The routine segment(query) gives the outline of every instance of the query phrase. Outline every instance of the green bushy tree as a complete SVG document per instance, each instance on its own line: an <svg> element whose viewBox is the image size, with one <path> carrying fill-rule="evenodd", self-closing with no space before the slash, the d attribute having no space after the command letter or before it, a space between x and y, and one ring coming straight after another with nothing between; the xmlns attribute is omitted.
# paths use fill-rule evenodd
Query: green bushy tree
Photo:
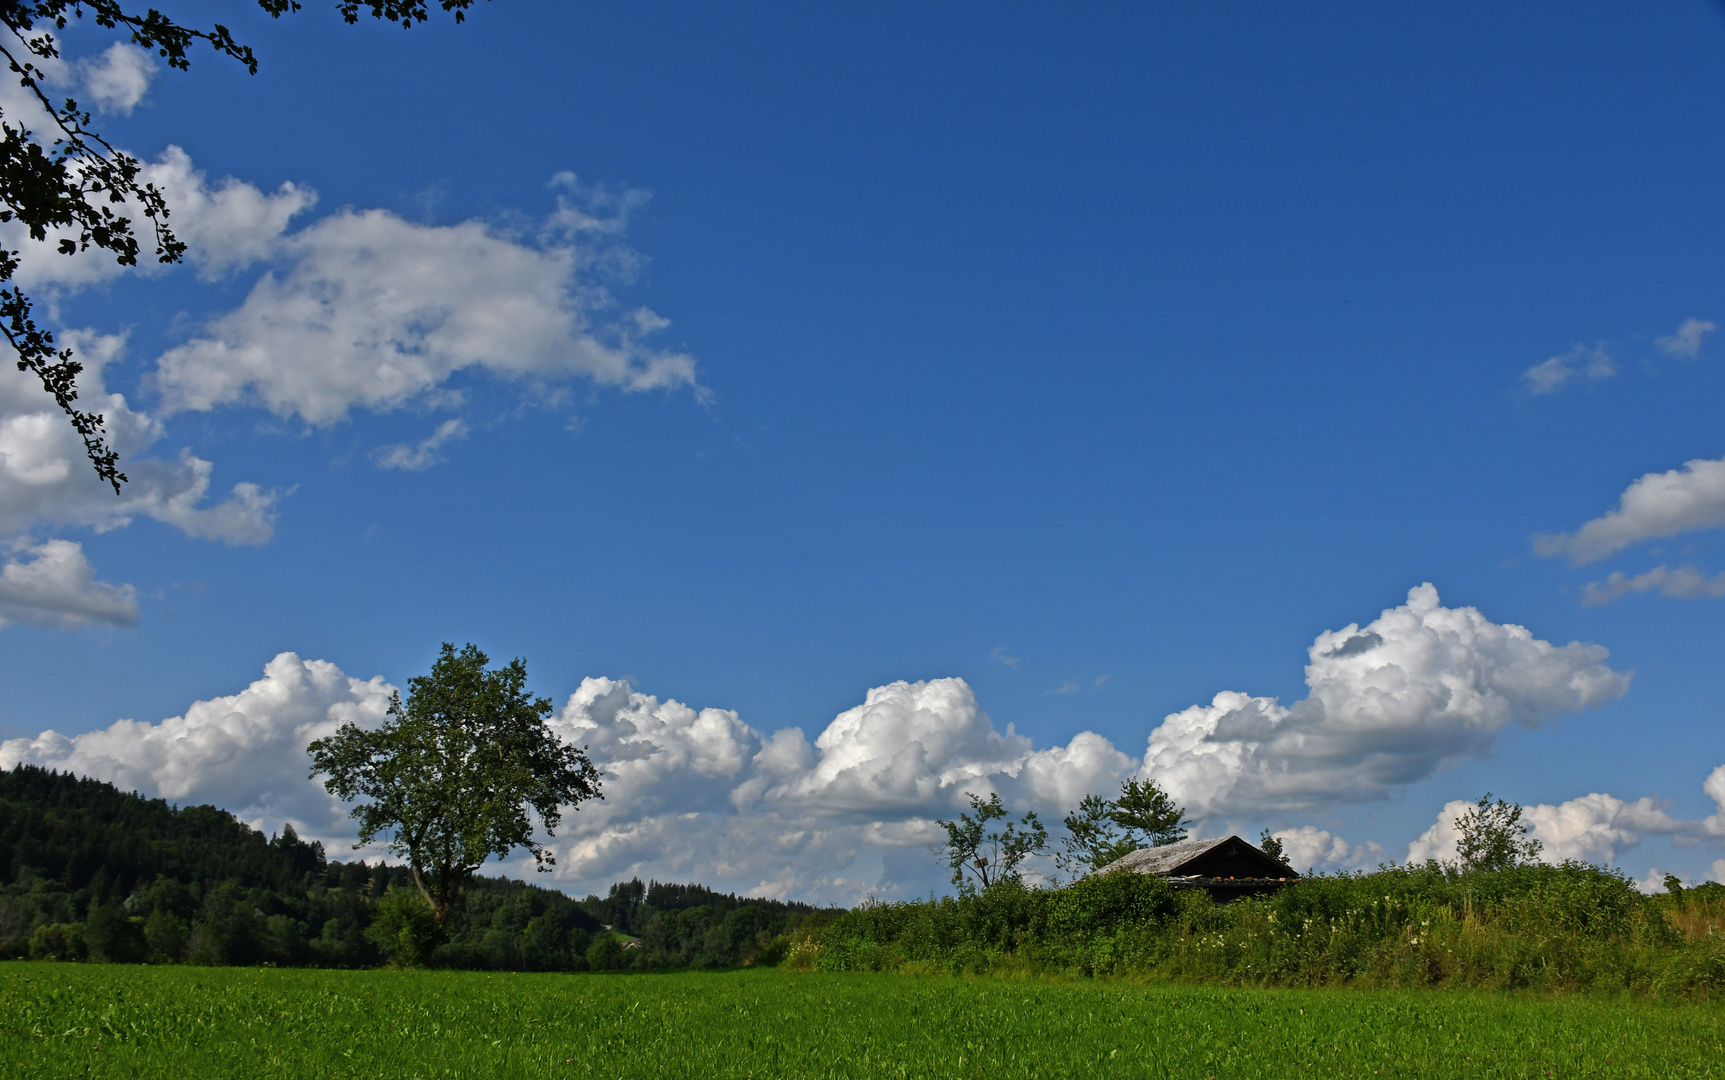
<svg viewBox="0 0 1725 1080"><path fill-rule="evenodd" d="M1085 796L1078 808L1063 819L1067 832L1056 862L1068 873L1082 874L1099 869L1138 849L1175 843L1187 837L1184 810L1153 780L1132 778L1123 783L1118 798L1108 800L1096 795Z"/></svg>
<svg viewBox="0 0 1725 1080"><path fill-rule="evenodd" d="M349 721L330 737L311 742L312 776L326 775L325 788L347 802L360 800L351 813L360 823L358 847L388 833L390 851L407 859L414 883L441 923L465 884L488 858L525 846L541 871L554 866L555 859L537 840L530 809L552 836L564 809L600 795L599 774L582 749L564 745L546 723L552 702L527 694L525 663L519 658L498 669L487 669L488 657L471 643L458 653L446 642L429 675L410 679L407 703L394 696L384 725L368 732Z"/></svg>
<svg viewBox="0 0 1725 1080"><path fill-rule="evenodd" d="M1261 850L1272 858L1280 862L1286 863L1284 843L1273 835L1269 829L1265 828L1261 834L1258 845Z"/></svg>
<svg viewBox="0 0 1725 1080"><path fill-rule="evenodd" d="M142 918L130 918L119 904L92 904L85 923L85 939L90 959L118 963L138 963L147 958L148 951Z"/></svg>
<svg viewBox="0 0 1725 1080"><path fill-rule="evenodd" d="M443 928L428 901L416 891L392 888L375 906L371 923L364 932L395 967L424 967L429 965L436 947L444 940Z"/></svg>
<svg viewBox="0 0 1725 1080"><path fill-rule="evenodd" d="M1027 812L1018 822L1011 821L998 793L992 793L987 801L972 793L966 793L972 811L961 813L956 820L938 820L948 835L946 842L938 851L952 870L952 883L963 892L977 887L986 890L1004 881L1020 879L1022 862L1046 849L1047 833L1034 811Z"/></svg>
<svg viewBox="0 0 1725 1080"><path fill-rule="evenodd" d="M1535 862L1542 847L1540 841L1527 835L1530 829L1522 821L1523 807L1499 798L1494 802L1489 791L1457 819L1459 863L1464 872L1491 872Z"/></svg>

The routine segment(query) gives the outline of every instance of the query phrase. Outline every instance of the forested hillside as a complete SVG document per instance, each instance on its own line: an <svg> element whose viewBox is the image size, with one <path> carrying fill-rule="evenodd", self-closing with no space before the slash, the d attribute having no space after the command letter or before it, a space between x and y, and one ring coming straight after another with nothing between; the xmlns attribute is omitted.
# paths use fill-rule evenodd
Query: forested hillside
<svg viewBox="0 0 1725 1080"><path fill-rule="evenodd" d="M328 860L320 844L302 842L290 828L270 838L213 806L183 807L119 791L109 784L27 765L0 774L0 957L132 962L342 967L372 967L389 959L396 942L375 923L386 895L412 887L404 869ZM554 890L510 879L478 877L465 889L429 959L439 965L477 969L546 970L734 965L783 951L787 934L820 913L805 905L745 899L692 885L628 882L612 886L607 897L578 901Z"/></svg>

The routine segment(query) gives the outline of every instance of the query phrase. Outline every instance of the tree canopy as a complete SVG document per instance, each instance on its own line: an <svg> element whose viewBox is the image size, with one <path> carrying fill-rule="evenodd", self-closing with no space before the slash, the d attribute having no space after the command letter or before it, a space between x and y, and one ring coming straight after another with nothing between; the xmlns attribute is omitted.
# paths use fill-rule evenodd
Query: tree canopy
<svg viewBox="0 0 1725 1080"><path fill-rule="evenodd" d="M1086 795L1076 810L1066 816L1063 823L1068 831L1056 861L1066 872L1082 874L1105 866L1133 851L1150 846L1161 846L1184 839L1189 822L1184 819L1184 811L1155 781L1132 778L1123 783L1119 797L1109 800L1097 795Z"/></svg>
<svg viewBox="0 0 1725 1080"><path fill-rule="evenodd" d="M1499 798L1494 802L1489 791L1457 819L1459 861L1464 870L1490 872L1534 862L1542 848L1540 841L1527 835L1529 828L1522 820L1523 807Z"/></svg>
<svg viewBox="0 0 1725 1080"><path fill-rule="evenodd" d="M1011 821L998 793L992 793L987 801L972 793L966 793L972 812L961 812L957 819L936 822L947 832L947 841L939 850L952 871L952 883L963 892L980 885L984 891L1001 882L1020 878L1020 865L1030 856L1041 852L1047 844L1047 833L1034 811L1028 812L1017 822ZM996 821L1003 822L1003 826L991 826Z"/></svg>
<svg viewBox="0 0 1725 1080"><path fill-rule="evenodd" d="M55 32L88 15L97 26L128 35L130 42L162 57L172 69L188 70L191 50L201 41L255 73L259 63L251 47L238 43L227 27L217 22L206 28L187 26L151 7L141 14L116 0L0 0L0 51L22 87L46 117L48 131L31 131L23 117L0 115L0 223L19 222L33 241L46 242L53 231L59 254L71 255L94 248L109 252L120 266L136 266L142 250L153 241L155 259L163 263L180 263L187 248L169 226L170 208L155 185L139 181L140 163L91 128L91 114L71 98L52 99L47 67L60 58ZM118 454L106 441L104 416L78 409L77 376L84 370L71 349L58 346L52 332L34 323L32 299L13 281L23 253L0 246L0 330L16 353L18 370L34 374L79 434L98 477L118 491L127 478L120 470ZM340 0L337 7L346 23L356 23L362 12L408 28L427 19L431 0ZM301 9L300 0L257 0L259 7L274 18ZM459 23L475 0L434 0ZM148 219L150 238L141 243L132 216Z"/></svg>
<svg viewBox="0 0 1725 1080"><path fill-rule="evenodd" d="M446 642L429 675L410 679L408 699L394 695L384 725L369 731L349 722L329 737L309 744L313 776L324 775L328 791L355 805L351 812L360 824L358 847L387 833L389 850L407 859L415 885L441 923L462 886L487 859L526 847L541 871L554 865L554 857L538 842L530 809L550 836L561 821L562 809L601 796L599 774L582 749L563 744L546 722L552 703L526 693L526 665L520 657L500 668L488 669L489 658L471 643L458 652Z"/></svg>

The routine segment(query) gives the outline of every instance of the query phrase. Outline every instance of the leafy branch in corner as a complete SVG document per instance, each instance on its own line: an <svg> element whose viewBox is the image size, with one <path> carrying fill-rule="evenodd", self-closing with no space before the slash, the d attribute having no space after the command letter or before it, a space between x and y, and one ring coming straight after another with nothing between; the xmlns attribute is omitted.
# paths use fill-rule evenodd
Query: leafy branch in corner
<svg viewBox="0 0 1725 1080"><path fill-rule="evenodd" d="M96 26L125 33L134 45L154 52L176 70L189 70L190 52L200 41L256 74L259 64L251 47L238 43L226 26L188 27L152 8L141 14L126 10L118 0L0 0L0 56L47 117L49 142L18 118L0 115L0 223L18 222L34 242L47 242L51 230L58 234L54 250L68 257L93 248L109 252L120 266L137 266L141 247L129 213L140 213L150 221L157 262L182 262L187 247L168 226L169 208L159 188L139 180L141 164L91 128L91 114L70 97L56 103L45 88L53 83L48 67L61 59L55 33L87 15ZM118 493L128 477L120 471L118 454L108 443L103 415L78 409L77 377L84 371L71 349L58 347L52 332L36 326L32 299L14 282L23 252L0 246L0 329L17 355L18 371L34 374L73 425L98 476ZM356 23L363 8L376 18L409 27L426 20L429 0L344 0L337 6L346 23ZM277 17L300 10L300 0L257 0L262 11ZM475 0L436 0L459 23Z"/></svg>

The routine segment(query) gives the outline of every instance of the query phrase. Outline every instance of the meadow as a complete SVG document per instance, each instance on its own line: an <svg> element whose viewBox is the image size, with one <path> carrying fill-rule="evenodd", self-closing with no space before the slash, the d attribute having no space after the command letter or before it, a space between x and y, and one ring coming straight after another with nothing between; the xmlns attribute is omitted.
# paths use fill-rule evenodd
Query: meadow
<svg viewBox="0 0 1725 1080"><path fill-rule="evenodd" d="M1716 1004L1584 996L1547 997L1474 991L1248 989L1134 984L1113 980L1004 979L755 970L641 975L432 971L337 971L9 962L0 967L0 1078L123 1077L132 1080L189 1077L737 1077L1424 1077L1725 1077L1725 1010Z"/></svg>

